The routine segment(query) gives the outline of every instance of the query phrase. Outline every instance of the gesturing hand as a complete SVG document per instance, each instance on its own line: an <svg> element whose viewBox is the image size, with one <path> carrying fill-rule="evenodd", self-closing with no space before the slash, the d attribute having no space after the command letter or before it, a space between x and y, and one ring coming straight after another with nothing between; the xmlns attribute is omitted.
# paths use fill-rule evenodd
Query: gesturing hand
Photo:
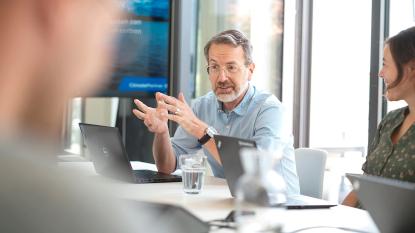
<svg viewBox="0 0 415 233"><path fill-rule="evenodd" d="M149 107L139 100L135 98L134 102L136 105L138 109L133 109L133 112L136 117L142 120L147 127L150 132L157 133L164 133L168 131L168 127L167 123L168 119L166 115L167 115L167 111L166 109L159 106L157 108L153 108Z"/></svg>
<svg viewBox="0 0 415 233"><path fill-rule="evenodd" d="M161 93L156 93L156 98L158 102L158 108L166 110L159 112L164 116L165 116L170 120L174 121L179 124L182 128L190 134L197 138L201 138L204 134L204 130L207 128L207 124L202 121L196 117L191 108L187 103L182 92L179 94L178 99Z"/></svg>

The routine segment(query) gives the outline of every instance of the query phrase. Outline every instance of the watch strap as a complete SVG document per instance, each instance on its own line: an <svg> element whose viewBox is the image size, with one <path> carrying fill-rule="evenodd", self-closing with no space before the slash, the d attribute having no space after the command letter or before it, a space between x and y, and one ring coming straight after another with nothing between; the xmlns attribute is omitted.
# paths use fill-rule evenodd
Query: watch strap
<svg viewBox="0 0 415 233"><path fill-rule="evenodd" d="M203 145L208 142L211 138L211 136L209 134L205 133L205 134L202 138L198 139L198 142L202 145Z"/></svg>

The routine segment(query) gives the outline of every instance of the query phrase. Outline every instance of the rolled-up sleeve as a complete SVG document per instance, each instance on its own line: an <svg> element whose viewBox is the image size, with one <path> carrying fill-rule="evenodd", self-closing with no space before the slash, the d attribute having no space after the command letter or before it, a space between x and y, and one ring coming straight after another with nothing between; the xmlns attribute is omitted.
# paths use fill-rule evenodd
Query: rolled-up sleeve
<svg viewBox="0 0 415 233"><path fill-rule="evenodd" d="M174 153L176 157L176 171L179 167L179 156L183 154L195 153L202 148L201 147L200 145L194 137L186 132L183 128L179 126L176 131L174 135L175 136L171 138L171 141Z"/></svg>

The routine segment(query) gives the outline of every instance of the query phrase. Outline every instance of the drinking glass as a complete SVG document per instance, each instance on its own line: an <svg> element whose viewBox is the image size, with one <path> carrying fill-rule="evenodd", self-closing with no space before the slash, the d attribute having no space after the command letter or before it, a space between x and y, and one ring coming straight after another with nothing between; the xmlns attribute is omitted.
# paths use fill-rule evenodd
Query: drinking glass
<svg viewBox="0 0 415 233"><path fill-rule="evenodd" d="M203 186L205 173L206 171L207 157L203 154L198 153L196 154L184 154L179 156L179 164L182 171L182 177L183 189L185 193L190 194L199 194L201 191Z"/></svg>

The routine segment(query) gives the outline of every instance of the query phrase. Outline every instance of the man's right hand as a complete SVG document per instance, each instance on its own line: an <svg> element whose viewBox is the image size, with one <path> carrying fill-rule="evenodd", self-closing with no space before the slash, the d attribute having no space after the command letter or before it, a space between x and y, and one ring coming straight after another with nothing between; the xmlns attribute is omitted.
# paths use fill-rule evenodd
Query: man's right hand
<svg viewBox="0 0 415 233"><path fill-rule="evenodd" d="M160 134L168 132L168 127L167 122L168 120L166 116L167 114L167 110L168 109L156 107L158 108L153 108L149 107L139 100L138 99L134 99L134 103L135 103L138 109L133 109L133 112L136 117L142 120L147 127L149 131L158 134Z"/></svg>

